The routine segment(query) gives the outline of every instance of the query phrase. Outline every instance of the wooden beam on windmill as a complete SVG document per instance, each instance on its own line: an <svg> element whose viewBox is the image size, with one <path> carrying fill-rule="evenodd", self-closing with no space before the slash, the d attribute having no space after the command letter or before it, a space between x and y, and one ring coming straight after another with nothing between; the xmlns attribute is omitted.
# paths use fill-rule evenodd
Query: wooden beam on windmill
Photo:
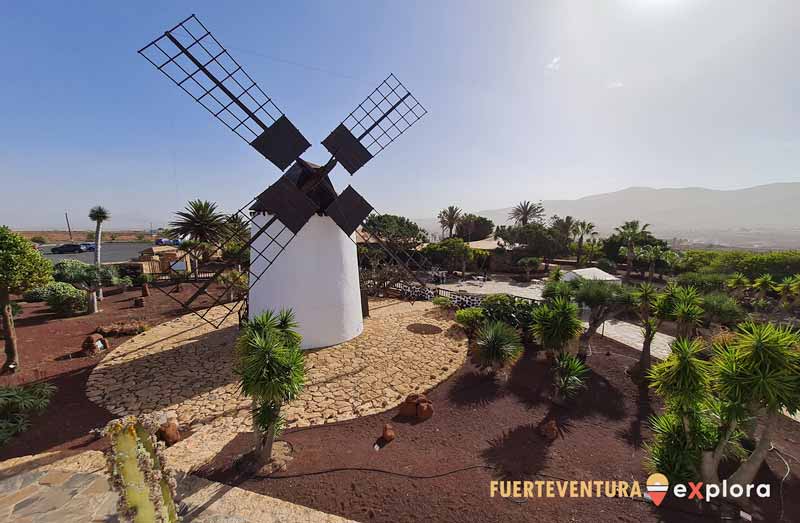
<svg viewBox="0 0 800 523"><path fill-rule="evenodd" d="M396 77L393 73L386 78L321 142L351 175L355 173L425 115L427 111Z"/></svg>
<svg viewBox="0 0 800 523"><path fill-rule="evenodd" d="M283 171L310 147L310 143L269 97L201 22L192 14L187 18L139 50L140 54L231 130L243 139L264 157Z"/></svg>

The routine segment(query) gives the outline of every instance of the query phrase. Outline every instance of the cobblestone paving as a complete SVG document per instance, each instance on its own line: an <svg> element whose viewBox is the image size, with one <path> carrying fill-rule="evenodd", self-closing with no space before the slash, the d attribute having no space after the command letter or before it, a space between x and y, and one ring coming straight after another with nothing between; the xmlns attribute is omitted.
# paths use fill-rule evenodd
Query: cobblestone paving
<svg viewBox="0 0 800 523"><path fill-rule="evenodd" d="M102 454L96 451L89 451L51 464L32 467L0 481L0 522L31 523L83 523L94 522L113 523L119 521L116 508L118 497L110 488L104 472L98 472L105 464ZM348 523L345 519L302 506L210 481L192 475L178 474L178 499L185 503L186 509L183 520L198 523L280 523L297 522L322 523ZM85 470L90 463L92 470Z"/></svg>
<svg viewBox="0 0 800 523"><path fill-rule="evenodd" d="M239 394L233 370L233 344L238 331L233 317L221 329L215 330L193 315L187 315L156 327L128 341L109 354L93 371L87 383L87 397L117 415L138 414L156 411L175 412L180 424L196 433L181 445L170 449L182 466L189 469L206 450L210 451L237 433L251 431L249 415L250 401ZM307 384L299 398L286 406L282 412L291 428L341 421L384 411L398 405L407 394L432 388L455 372L464 361L467 349L466 339L449 314L431 308L430 304L418 302L413 305L395 300L375 300L371 305L373 317L365 319L364 333L354 339L333 347L306 352ZM212 309L211 314L222 313Z"/></svg>

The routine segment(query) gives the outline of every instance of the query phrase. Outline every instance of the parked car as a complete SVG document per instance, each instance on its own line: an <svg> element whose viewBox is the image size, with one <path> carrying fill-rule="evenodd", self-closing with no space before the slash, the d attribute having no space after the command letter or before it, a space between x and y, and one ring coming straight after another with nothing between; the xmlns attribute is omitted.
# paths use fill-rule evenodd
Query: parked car
<svg viewBox="0 0 800 523"><path fill-rule="evenodd" d="M57 254L74 253L78 253L85 252L84 248L79 244L63 244L51 248L51 253Z"/></svg>
<svg viewBox="0 0 800 523"><path fill-rule="evenodd" d="M167 238L160 238L155 241L155 245L162 246L179 246L181 242L180 240L176 239L175 240Z"/></svg>
<svg viewBox="0 0 800 523"><path fill-rule="evenodd" d="M85 242L80 244L80 245L84 252L94 252L96 249L96 244L93 242Z"/></svg>

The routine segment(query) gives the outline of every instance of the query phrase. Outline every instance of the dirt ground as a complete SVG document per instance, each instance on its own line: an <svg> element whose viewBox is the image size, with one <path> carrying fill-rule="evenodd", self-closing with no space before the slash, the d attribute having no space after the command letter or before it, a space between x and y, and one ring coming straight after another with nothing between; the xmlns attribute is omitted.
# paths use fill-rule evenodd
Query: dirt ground
<svg viewBox="0 0 800 523"><path fill-rule="evenodd" d="M185 284L181 293L168 295L153 287L144 308L133 307L133 299L142 295L139 287L116 295L114 290L107 289L105 298L101 303L101 312L93 315L84 315L67 318L58 317L43 303L23 304L23 313L15 319L20 355L21 371L12 376L0 376L0 386L19 385L37 381L49 381L58 389L44 413L31 417L31 428L0 449L0 460L50 450L81 450L96 449L103 444L88 434L91 429L102 426L113 417L109 412L89 401L85 394L85 385L90 372L102 357L72 357L80 349L84 338L99 326L128 319L143 321L152 326L187 313L174 298L187 298L195 289ZM107 337L112 350L130 337ZM0 336L0 358L4 343Z"/></svg>
<svg viewBox="0 0 800 523"><path fill-rule="evenodd" d="M288 431L281 438L295 450L287 470L270 476L244 477L230 465L252 445L251 434L241 434L201 471L209 478L360 521L391 522L439 521L446 522L591 521L595 522L704 521L693 505L679 505L668 499L659 509L645 502L622 498L582 499L538 498L515 500L489 497L489 482L493 479L529 479L646 480L643 443L652 436L646 423L652 409L662 408L657 398L645 398L624 372L639 353L610 340L598 340L599 350L588 360L592 370L589 389L568 408L554 407L547 399L547 365L527 355L516 365L506 384L478 373L468 362L458 373L429 393L435 413L432 419L417 424L397 417L397 410L337 424ZM756 520L777 521L779 482L787 469L773 453L758 480L772 483L773 499L757 508ZM783 486L787 521L800 521L800 477L795 467ZM797 426L785 419L774 444L794 456L800 456ZM398 437L379 451L372 449L386 422L394 425ZM539 434L540 425L554 419L561 434L551 443Z"/></svg>

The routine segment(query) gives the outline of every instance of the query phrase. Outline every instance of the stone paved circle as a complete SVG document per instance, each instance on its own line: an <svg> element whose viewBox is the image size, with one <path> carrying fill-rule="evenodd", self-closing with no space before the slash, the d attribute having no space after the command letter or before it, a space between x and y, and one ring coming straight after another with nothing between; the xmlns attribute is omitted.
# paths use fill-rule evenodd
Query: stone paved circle
<svg viewBox="0 0 800 523"><path fill-rule="evenodd" d="M450 315L419 302L412 306L395 300L377 300L370 305L376 311L372 318L365 319L364 332L353 340L328 348L306 351L307 384L301 395L282 410L289 427L299 427L340 421L385 411L399 404L408 393L426 391L450 376L465 360L467 349L466 339ZM234 433L252 430L249 415L250 401L238 392L233 367L233 345L238 332L235 318L229 318L221 329L216 330L194 315L190 314L162 324L125 342L111 353L94 369L87 382L87 397L118 416L159 411L176 413L181 426L198 430L208 425ZM208 314L217 315L227 311L211 309Z"/></svg>

